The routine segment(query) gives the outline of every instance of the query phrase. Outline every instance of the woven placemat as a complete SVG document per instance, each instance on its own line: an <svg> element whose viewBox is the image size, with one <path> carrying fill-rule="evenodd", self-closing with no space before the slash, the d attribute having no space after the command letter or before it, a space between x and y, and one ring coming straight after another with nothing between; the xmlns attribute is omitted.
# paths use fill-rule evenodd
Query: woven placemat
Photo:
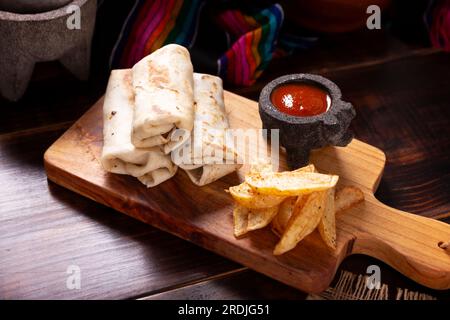
<svg viewBox="0 0 450 320"><path fill-rule="evenodd" d="M430 295L423 293L409 290L405 288L396 288L393 291L386 283L381 283L378 289L370 289L367 285L368 276L355 274L348 271L343 270L340 274L335 286L330 287L319 294L312 294L308 295L307 300L436 300L436 298Z"/></svg>

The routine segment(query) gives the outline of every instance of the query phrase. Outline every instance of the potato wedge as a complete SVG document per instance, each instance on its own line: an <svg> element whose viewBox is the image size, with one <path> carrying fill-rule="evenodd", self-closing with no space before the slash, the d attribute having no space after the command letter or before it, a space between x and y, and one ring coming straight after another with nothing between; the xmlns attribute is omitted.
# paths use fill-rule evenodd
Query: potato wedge
<svg viewBox="0 0 450 320"><path fill-rule="evenodd" d="M298 197L288 197L280 204L277 216L273 219L272 224L272 229L275 233L276 234L281 237L288 223L294 209L294 207Z"/></svg>
<svg viewBox="0 0 450 320"><path fill-rule="evenodd" d="M326 244L332 249L336 249L336 228L335 215L348 209L360 202L364 199L363 193L357 187L345 187L337 192L333 189L329 189L326 201L324 215L318 226L319 233ZM293 206L292 200L293 198L295 204L295 197L289 197L280 204L279 212L272 222L272 230L277 236L281 237L284 232L291 215ZM332 197L335 197L336 201L332 201Z"/></svg>
<svg viewBox="0 0 450 320"><path fill-rule="evenodd" d="M335 186L339 177L335 175L330 175L308 172L262 172L246 175L245 182L255 191L264 195L289 196L297 196L303 194L307 194L312 192L325 190Z"/></svg>
<svg viewBox="0 0 450 320"><path fill-rule="evenodd" d="M271 228L272 232L276 234L280 239L283 233L285 229L292 214L293 209L296 201L298 197L289 197L284 199L279 208L278 214L273 218ZM307 166L294 170L294 172L317 172L316 167L312 164L307 165Z"/></svg>
<svg viewBox="0 0 450 320"><path fill-rule="evenodd" d="M240 205L247 207L247 208L258 209L273 207L280 204L285 198L284 196L264 195L260 194L252 189L248 184L244 182L239 185L235 186L229 188L229 191L234 200Z"/></svg>
<svg viewBox="0 0 450 320"><path fill-rule="evenodd" d="M261 209L248 209L248 220L247 231L251 231L263 228L267 226L273 219L277 214L278 210L278 206L273 207Z"/></svg>
<svg viewBox="0 0 450 320"><path fill-rule="evenodd" d="M324 207L325 205L323 216L319 223L318 228L321 237L327 246L334 250L336 249L336 232L335 209L335 188L330 189L322 192L326 192Z"/></svg>
<svg viewBox="0 0 450 320"><path fill-rule="evenodd" d="M239 237L247 233L248 219L248 209L239 205L234 208L233 212L234 228L234 233L235 237Z"/></svg>
<svg viewBox="0 0 450 320"><path fill-rule="evenodd" d="M324 205L326 194L327 193L322 191L320 192L315 192L298 198L295 204L293 213L291 218L282 237L274 249L274 255L280 255L292 249L303 239L312 232L318 225L322 219L325 207Z"/></svg>
<svg viewBox="0 0 450 320"><path fill-rule="evenodd" d="M335 212L338 213L349 209L355 205L363 201L364 199L364 195L362 191L358 188L352 186L348 186L341 189L336 192L335 203Z"/></svg>
<svg viewBox="0 0 450 320"><path fill-rule="evenodd" d="M277 220L277 216L276 215L272 221L271 226L271 230L274 234L280 238L282 237L282 233L281 231L282 229L279 224Z"/></svg>
<svg viewBox="0 0 450 320"><path fill-rule="evenodd" d="M259 209L273 207L280 204L286 197L267 194L261 194L254 191L245 181L239 185L235 186L229 188L229 191L234 200L239 204L245 207L255 209ZM259 164L255 165L252 165L249 174L256 174L262 172L272 172L272 166L267 164ZM293 172L315 172L315 166L311 164L310 165L300 168Z"/></svg>
<svg viewBox="0 0 450 320"><path fill-rule="evenodd" d="M302 167L292 171L293 172L317 172L314 165L313 164L309 164L309 165Z"/></svg>

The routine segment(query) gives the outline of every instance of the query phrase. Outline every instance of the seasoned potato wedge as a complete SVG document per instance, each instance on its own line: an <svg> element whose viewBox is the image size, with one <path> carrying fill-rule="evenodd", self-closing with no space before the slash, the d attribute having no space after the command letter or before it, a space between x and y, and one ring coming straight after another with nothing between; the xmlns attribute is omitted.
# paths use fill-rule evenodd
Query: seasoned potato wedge
<svg viewBox="0 0 450 320"><path fill-rule="evenodd" d="M245 207L255 209L260 209L264 208L273 207L280 204L286 197L267 194L262 194L252 189L245 181L239 185L235 186L229 188L229 191L234 200L239 204ZM250 170L249 174L255 174L263 172L272 172L272 168L271 165L263 164L253 165ZM313 164L300 168L293 172L315 172L315 168Z"/></svg>
<svg viewBox="0 0 450 320"><path fill-rule="evenodd" d="M283 234L286 227L292 214L294 207L298 197L288 197L280 204L277 216L273 219L272 224L272 229L277 235L281 237L282 233Z"/></svg>
<svg viewBox="0 0 450 320"><path fill-rule="evenodd" d="M299 168L295 170L292 171L294 172L317 172L314 165L313 164L309 164L309 165Z"/></svg>
<svg viewBox="0 0 450 320"><path fill-rule="evenodd" d="M351 186L346 186L336 192L335 203L335 212L338 213L349 209L355 205L363 201L364 199L364 195L362 191L358 188Z"/></svg>
<svg viewBox="0 0 450 320"><path fill-rule="evenodd" d="M258 209L251 209L238 205L233 210L234 229L234 233L235 237L239 237L245 234L249 231L260 229L266 227L272 220L276 215L278 211L278 206L270 208Z"/></svg>
<svg viewBox="0 0 450 320"><path fill-rule="evenodd" d="M322 191L316 192L298 198L295 204L293 213L284 233L274 250L274 255L280 255L292 249L303 239L312 232L313 232L322 219L325 207L324 204L326 196L326 191Z"/></svg>
<svg viewBox="0 0 450 320"><path fill-rule="evenodd" d="M318 226L318 229L322 239L332 250L336 249L336 233L335 210L335 187L325 191L322 191L326 193L324 205L325 206L323 216Z"/></svg>
<svg viewBox="0 0 450 320"><path fill-rule="evenodd" d="M236 206L233 211L234 229L234 233L235 237L239 237L247 233L248 219L248 209L244 207L240 206Z"/></svg>
<svg viewBox="0 0 450 320"><path fill-rule="evenodd" d="M248 222L247 231L251 231L263 228L267 226L277 214L278 210L278 206L273 207L261 209L248 209Z"/></svg>
<svg viewBox="0 0 450 320"><path fill-rule="evenodd" d="M258 209L266 208L275 206L281 203L285 198L284 196L266 195L261 194L253 190L248 184L244 182L239 185L235 186L229 188L229 191L234 200L240 205L247 207L247 208Z"/></svg>
<svg viewBox="0 0 450 320"><path fill-rule="evenodd" d="M338 176L334 175L329 175L317 173L296 171L298 172L263 172L250 174L246 176L245 181L253 190L261 194L267 195L286 196L295 196L303 194L307 194L312 192L325 190L335 186L338 180Z"/></svg>

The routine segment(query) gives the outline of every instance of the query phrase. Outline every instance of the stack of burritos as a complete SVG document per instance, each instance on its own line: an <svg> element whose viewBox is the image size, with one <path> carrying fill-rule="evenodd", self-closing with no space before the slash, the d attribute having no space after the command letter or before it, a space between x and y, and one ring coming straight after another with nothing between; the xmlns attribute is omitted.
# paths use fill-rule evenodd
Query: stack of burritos
<svg viewBox="0 0 450 320"><path fill-rule="evenodd" d="M138 62L132 69L112 70L109 80L103 107L103 130L104 142L101 161L105 170L113 173L132 175L148 187L153 187L171 178L176 174L178 166L183 169L194 183L200 186L210 183L240 168L237 154L227 138L229 125L224 106L222 82L220 78L210 75L194 73L188 50L181 46L170 44L159 49Z"/></svg>

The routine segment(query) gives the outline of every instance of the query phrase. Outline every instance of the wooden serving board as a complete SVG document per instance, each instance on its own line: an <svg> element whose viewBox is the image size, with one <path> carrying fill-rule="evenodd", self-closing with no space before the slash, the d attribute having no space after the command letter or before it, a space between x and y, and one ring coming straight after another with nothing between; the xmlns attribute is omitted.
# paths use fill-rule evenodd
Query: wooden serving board
<svg viewBox="0 0 450 320"><path fill-rule="evenodd" d="M337 216L337 250L332 251L327 248L316 231L299 244L295 249L281 256L273 256L272 251L278 239L268 228L252 232L248 236L238 240L233 235L232 209L233 205L232 198L223 190L241 182L247 169L246 167L211 184L203 187L194 186L185 173L180 169L175 177L154 188L148 189L133 177L107 173L103 170L99 160L102 147L102 98L47 150L44 157L48 178L56 183L135 218L187 240L282 282L308 292L320 292L330 284L341 261L349 255L359 253L378 258L419 283L435 289L450 289L450 250L441 249L437 243L450 241L450 225L390 208L378 201L373 194L377 187L385 164L385 154L378 149L355 139L346 148L330 147L313 152L310 160L322 172L336 173L340 176L340 184L357 186L365 192L365 202ZM226 91L225 101L232 128L260 128L261 124L256 103ZM286 169L283 154L280 171Z"/></svg>

